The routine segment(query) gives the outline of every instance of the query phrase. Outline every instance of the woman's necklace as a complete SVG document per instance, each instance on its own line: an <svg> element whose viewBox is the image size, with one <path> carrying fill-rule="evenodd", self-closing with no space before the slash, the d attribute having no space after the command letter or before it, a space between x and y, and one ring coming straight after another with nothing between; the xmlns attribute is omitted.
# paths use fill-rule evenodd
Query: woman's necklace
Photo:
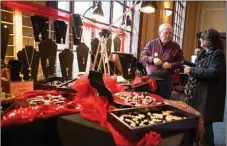
<svg viewBox="0 0 227 146"><path fill-rule="evenodd" d="M42 34L46 28L48 23L49 22L45 21L45 24L42 30L40 30L38 26L36 21L35 20L35 24L38 34L39 39L41 42L42 38Z"/></svg>
<svg viewBox="0 0 227 146"><path fill-rule="evenodd" d="M63 44L63 41L66 35L67 27L65 29L62 35L60 29L59 24L57 24L58 31L60 35L61 44ZM66 26L66 25L65 24L65 26Z"/></svg>
<svg viewBox="0 0 227 146"><path fill-rule="evenodd" d="M33 68L31 68L34 56L35 49L33 49L33 51L30 62L29 63L28 55L25 47L24 51L25 49L25 53L27 61L28 66L29 74L28 74L30 78L32 75L31 73L32 69Z"/></svg>

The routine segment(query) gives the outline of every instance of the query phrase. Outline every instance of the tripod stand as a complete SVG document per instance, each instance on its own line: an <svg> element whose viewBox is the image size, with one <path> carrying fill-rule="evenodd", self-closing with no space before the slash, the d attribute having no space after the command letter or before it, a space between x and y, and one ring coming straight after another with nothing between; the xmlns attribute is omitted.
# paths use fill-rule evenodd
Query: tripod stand
<svg viewBox="0 0 227 146"><path fill-rule="evenodd" d="M107 40L110 36L110 31L109 31L105 29L103 29L100 33L101 38L100 38L97 51L96 52L93 68L91 69L95 70L95 67L97 63L98 62L98 66L97 71L100 71L101 69L101 63L104 69L104 73L106 74L109 74L110 76L110 69L108 59L107 48L106 46ZM97 60L98 58L99 53L101 57L100 58L99 63ZM107 63L107 67L106 65Z"/></svg>

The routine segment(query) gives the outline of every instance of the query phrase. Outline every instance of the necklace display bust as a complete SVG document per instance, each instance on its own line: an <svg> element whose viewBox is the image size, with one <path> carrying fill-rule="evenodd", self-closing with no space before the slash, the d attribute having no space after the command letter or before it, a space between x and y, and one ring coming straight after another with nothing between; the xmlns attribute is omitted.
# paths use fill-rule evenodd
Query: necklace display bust
<svg viewBox="0 0 227 146"><path fill-rule="evenodd" d="M72 51L70 49L67 49L63 50L60 54L59 52L59 57L60 65L61 69L62 77L67 77L71 78L72 76L73 60L74 56Z"/></svg>
<svg viewBox="0 0 227 146"><path fill-rule="evenodd" d="M41 61L42 69L45 77L48 78L49 76L53 76L53 75L55 72L55 66L57 50L57 45L52 39L48 39L43 41L39 44L39 49Z"/></svg>
<svg viewBox="0 0 227 146"><path fill-rule="evenodd" d="M21 81L22 79L21 80L20 75L21 71L22 73L23 67L19 60L11 59L10 59L8 63L8 67L10 68L10 75L11 81Z"/></svg>
<svg viewBox="0 0 227 146"><path fill-rule="evenodd" d="M39 41L46 40L48 37L48 31L47 33L48 23L49 23L47 18L42 17L38 16L31 16L30 18L32 23L33 29L35 40L37 42L41 42Z"/></svg>
<svg viewBox="0 0 227 146"><path fill-rule="evenodd" d="M23 67L22 72L22 73L24 76L24 80L29 80L33 79L35 82L37 79L37 78L39 62L40 53L33 48L33 46L25 46L25 48L24 48L20 51L18 51L17 55L18 59L21 63Z"/></svg>
<svg viewBox="0 0 227 146"><path fill-rule="evenodd" d="M55 33L56 39L56 43L59 44L65 44L66 34L68 25L63 21L57 20L56 20L53 22L54 26Z"/></svg>
<svg viewBox="0 0 227 146"><path fill-rule="evenodd" d="M86 45L85 43L80 43L77 47L76 49L77 55L78 64L79 72L84 72L86 71L87 61L89 49Z"/></svg>

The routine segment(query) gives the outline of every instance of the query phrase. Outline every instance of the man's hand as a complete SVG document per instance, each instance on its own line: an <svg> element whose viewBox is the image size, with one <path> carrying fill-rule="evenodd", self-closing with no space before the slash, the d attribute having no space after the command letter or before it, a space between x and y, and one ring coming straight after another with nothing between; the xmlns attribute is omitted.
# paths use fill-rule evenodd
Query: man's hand
<svg viewBox="0 0 227 146"><path fill-rule="evenodd" d="M158 58L154 58L153 61L155 65L161 65L162 64L162 60Z"/></svg>
<svg viewBox="0 0 227 146"><path fill-rule="evenodd" d="M170 63L166 62L162 64L162 68L167 69L171 69L172 67L172 65Z"/></svg>

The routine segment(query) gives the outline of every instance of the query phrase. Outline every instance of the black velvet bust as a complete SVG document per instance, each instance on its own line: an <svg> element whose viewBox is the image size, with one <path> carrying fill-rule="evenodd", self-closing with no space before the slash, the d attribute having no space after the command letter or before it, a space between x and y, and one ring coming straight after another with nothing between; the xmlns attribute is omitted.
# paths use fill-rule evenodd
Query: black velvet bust
<svg viewBox="0 0 227 146"><path fill-rule="evenodd" d="M72 28L73 38L74 45L79 45L81 42L81 38L83 30L82 25L83 27L83 23L81 18L79 14L72 14L71 17L71 24Z"/></svg>
<svg viewBox="0 0 227 146"><path fill-rule="evenodd" d="M79 72L85 72L86 70L87 61L89 49L86 45L85 43L80 43L77 47L76 49L77 55L78 64Z"/></svg>
<svg viewBox="0 0 227 146"><path fill-rule="evenodd" d="M72 27L73 35L73 39L74 45L79 45L81 43L81 39L83 30L83 28L78 26L76 27Z"/></svg>
<svg viewBox="0 0 227 146"><path fill-rule="evenodd" d="M11 59L10 59L8 63L8 67L10 68L10 75L11 81L21 81L22 80L19 75L20 75L20 73L23 69L22 65L19 60Z"/></svg>
<svg viewBox="0 0 227 146"><path fill-rule="evenodd" d="M123 53L115 53L119 56L120 62L122 66L123 73L123 77L126 79L134 79L135 75L136 68L137 66L136 67L137 63L137 59L131 54Z"/></svg>
<svg viewBox="0 0 227 146"><path fill-rule="evenodd" d="M113 41L114 45L114 52L119 52L120 51L121 43L121 39L117 36L116 36Z"/></svg>
<svg viewBox="0 0 227 146"><path fill-rule="evenodd" d="M35 82L37 79L37 78L39 62L40 53L33 48L33 46L24 46L26 47L22 49L22 50L17 53L18 60L20 61L23 66L22 74L24 75L24 80L28 80L33 79ZM27 64L31 64L31 78L29 78L29 65ZM26 51L27 53L27 58L26 55ZM33 60L32 57L32 53L33 55ZM28 62L27 60L28 57ZM32 59L32 64L31 62ZM34 51L34 55L33 53Z"/></svg>
<svg viewBox="0 0 227 146"><path fill-rule="evenodd" d="M106 47L107 55L110 56L111 52L112 40L110 36L107 40L106 45Z"/></svg>
<svg viewBox="0 0 227 146"><path fill-rule="evenodd" d="M55 72L55 66L57 50L57 45L52 39L48 39L43 41L39 44L39 49L41 61L42 69L45 77L48 78L49 76L53 76L53 75Z"/></svg>
<svg viewBox="0 0 227 146"><path fill-rule="evenodd" d="M66 34L68 25L63 21L57 20L56 20L53 22L54 26L55 33L56 39L56 43L59 44L65 44Z"/></svg>
<svg viewBox="0 0 227 146"><path fill-rule="evenodd" d="M49 23L47 18L42 17L38 16L31 16L30 18L32 23L33 29L35 40L37 42L41 42L39 41L46 40L48 37L48 31L47 33L48 25ZM40 35L41 33L41 37Z"/></svg>
<svg viewBox="0 0 227 146"><path fill-rule="evenodd" d="M9 37L9 32L10 34L9 29L7 26L8 25L5 25L1 24L1 59L3 63L6 55L6 54Z"/></svg>
<svg viewBox="0 0 227 146"><path fill-rule="evenodd" d="M74 57L73 53L70 49L67 49L63 50L60 54L59 52L59 57L60 65L61 69L62 77L67 77L72 78L72 74L73 62Z"/></svg>

